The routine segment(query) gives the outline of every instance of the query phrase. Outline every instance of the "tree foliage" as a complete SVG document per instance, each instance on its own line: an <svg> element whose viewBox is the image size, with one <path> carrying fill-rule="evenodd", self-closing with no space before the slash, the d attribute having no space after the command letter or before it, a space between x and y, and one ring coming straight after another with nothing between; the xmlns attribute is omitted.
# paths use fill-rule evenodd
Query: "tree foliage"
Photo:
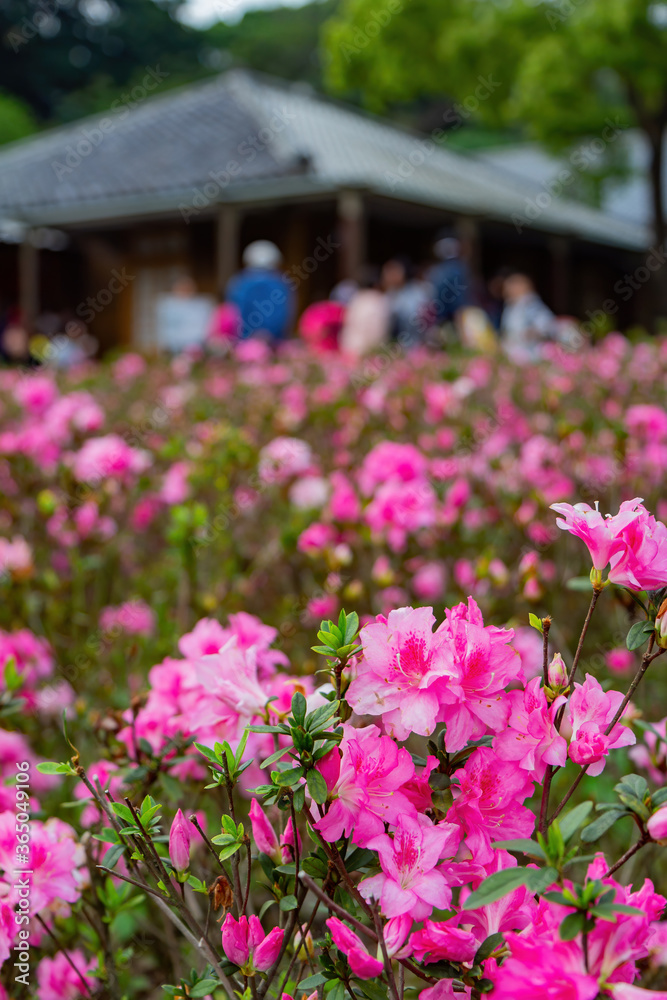
<svg viewBox="0 0 667 1000"><path fill-rule="evenodd" d="M474 95L481 80L491 77L498 84L479 105L478 114L494 125L522 123L529 135L552 148L563 148L586 136L599 137L610 119L620 128L639 127L651 145L656 231L661 238L664 231L663 210L657 182L661 168L664 133L667 122L667 4L638 0L587 0L583 3L546 0L536 3L525 0L404 0L376 31L370 27L376 0L344 0L339 12L326 27L326 43L330 57L328 84L337 91L359 93L368 104L378 109L397 99L445 93L462 102Z"/></svg>

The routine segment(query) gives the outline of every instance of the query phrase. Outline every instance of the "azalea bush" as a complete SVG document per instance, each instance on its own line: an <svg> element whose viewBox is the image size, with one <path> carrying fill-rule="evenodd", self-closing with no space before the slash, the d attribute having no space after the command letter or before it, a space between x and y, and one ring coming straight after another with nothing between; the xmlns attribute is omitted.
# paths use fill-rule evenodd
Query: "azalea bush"
<svg viewBox="0 0 667 1000"><path fill-rule="evenodd" d="M667 370L667 342L631 345L613 335L592 352L560 354L530 373L476 356L381 355L357 367L288 347L277 358L250 342L228 360L186 358L149 363L135 354L67 374L0 372L0 668L0 997L69 1000L73 998L228 997L321 1000L441 1000L453 996L515 998L667 997L667 923L661 920L667 892L667 742L663 657L667 634L667 509L659 497L667 453L667 415L660 400L660 372Z"/></svg>

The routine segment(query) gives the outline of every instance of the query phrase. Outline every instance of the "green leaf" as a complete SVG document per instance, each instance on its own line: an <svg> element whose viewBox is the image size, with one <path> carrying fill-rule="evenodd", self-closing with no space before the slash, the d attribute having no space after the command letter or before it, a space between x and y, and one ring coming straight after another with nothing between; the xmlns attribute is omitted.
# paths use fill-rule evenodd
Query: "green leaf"
<svg viewBox="0 0 667 1000"><path fill-rule="evenodd" d="M591 581L589 576L583 577L575 577L567 581L566 588L573 591L590 591L592 587Z"/></svg>
<svg viewBox="0 0 667 1000"><path fill-rule="evenodd" d="M657 807L667 802L667 787L664 787L651 794L651 802L654 807Z"/></svg>
<svg viewBox="0 0 667 1000"><path fill-rule="evenodd" d="M648 622L647 621L634 623L631 627L626 636L626 645L629 650L634 650L640 648L647 641L650 634L655 630L655 626L653 622Z"/></svg>
<svg viewBox="0 0 667 1000"><path fill-rule="evenodd" d="M219 763L219 759L214 750L211 749L202 744L195 742L194 744L195 748L212 762L215 763Z"/></svg>
<svg viewBox="0 0 667 1000"><path fill-rule="evenodd" d="M533 894L537 895L541 894L558 879L558 872L555 868L549 867L537 869L528 869L528 875L527 886Z"/></svg>
<svg viewBox="0 0 667 1000"><path fill-rule="evenodd" d="M321 805L326 802L328 794L327 786L324 778L317 769L312 769L307 772L306 780L309 792L315 802Z"/></svg>
<svg viewBox="0 0 667 1000"><path fill-rule="evenodd" d="M92 838L105 843L114 844L118 844L119 842L118 835L115 829L105 826L99 834L94 834Z"/></svg>
<svg viewBox="0 0 667 1000"><path fill-rule="evenodd" d="M299 990L313 990L327 981L325 976L320 973L311 976L306 979L302 980L296 988Z"/></svg>
<svg viewBox="0 0 667 1000"><path fill-rule="evenodd" d="M622 777L620 782L614 787L617 792L625 791L627 789L630 793L642 802L648 791L648 784L643 777L635 774L630 774Z"/></svg>
<svg viewBox="0 0 667 1000"><path fill-rule="evenodd" d="M219 980L210 979L206 979L200 981L195 987L189 987L189 997L194 998L202 998L210 995L215 988L220 985Z"/></svg>
<svg viewBox="0 0 667 1000"><path fill-rule="evenodd" d="M503 849L514 852L518 852L544 860L546 860L546 855L542 847L533 840L527 838L525 839L517 839L495 842L491 843L494 848Z"/></svg>
<svg viewBox="0 0 667 1000"><path fill-rule="evenodd" d="M593 802L589 800L577 805L558 821L563 840L567 843L582 824L592 810Z"/></svg>
<svg viewBox="0 0 667 1000"><path fill-rule="evenodd" d="M542 634L543 632L543 627L542 620L538 616L533 613L529 613L529 619L530 625Z"/></svg>
<svg viewBox="0 0 667 1000"><path fill-rule="evenodd" d="M47 762L42 762L37 764L37 769L40 773L47 774L77 774L69 763Z"/></svg>
<svg viewBox="0 0 667 1000"><path fill-rule="evenodd" d="M280 901L279 906L282 911L286 912L291 911L296 909L298 905L298 902L295 895L288 895L283 897Z"/></svg>
<svg viewBox="0 0 667 1000"><path fill-rule="evenodd" d="M315 856L303 858L302 865L304 872L313 878L325 879L328 869L327 863L320 858ZM349 871L352 870L346 860L346 867Z"/></svg>
<svg viewBox="0 0 667 1000"><path fill-rule="evenodd" d="M474 958L473 965L477 965L489 957L493 952L497 948L503 943L504 937L502 933L498 932L491 935L485 939L478 949Z"/></svg>
<svg viewBox="0 0 667 1000"><path fill-rule="evenodd" d="M219 853L219 857L220 861L223 861L230 857L240 849L241 844L235 843L223 848Z"/></svg>
<svg viewBox="0 0 667 1000"><path fill-rule="evenodd" d="M311 732L315 732L321 728L331 718L335 715L339 707L339 701L334 701L321 706L306 716L306 728Z"/></svg>
<svg viewBox="0 0 667 1000"><path fill-rule="evenodd" d="M282 865L276 866L274 870L282 874L290 875L294 875L296 871L296 867L294 862Z"/></svg>
<svg viewBox="0 0 667 1000"><path fill-rule="evenodd" d="M304 769L301 767L297 767L286 771L279 772L276 779L276 783L281 786L293 786L304 777Z"/></svg>
<svg viewBox="0 0 667 1000"><path fill-rule="evenodd" d="M609 830L619 818L628 814L625 809L616 808L605 811L581 831L581 841L585 843L590 843L596 840Z"/></svg>
<svg viewBox="0 0 667 1000"><path fill-rule="evenodd" d="M359 620L357 612L352 612L347 615L344 638L346 644L350 643L355 636L359 628Z"/></svg>
<svg viewBox="0 0 667 1000"><path fill-rule="evenodd" d="M307 705L305 697L302 693L297 691L294 694L292 698L291 709L294 720L299 726L303 726L305 721Z"/></svg>
<svg viewBox="0 0 667 1000"><path fill-rule="evenodd" d="M128 824L136 826L136 821L130 808L126 804L117 802L112 802L111 805L113 812L124 820Z"/></svg>
<svg viewBox="0 0 667 1000"><path fill-rule="evenodd" d="M502 870L490 876L482 882L478 889L470 894L463 905L463 910L472 910L494 902L515 889L526 884L527 874L527 869L518 868Z"/></svg>
<svg viewBox="0 0 667 1000"><path fill-rule="evenodd" d="M367 867L376 862L377 855L371 850L364 848L356 848L353 852L345 857L345 865L348 871L354 871L364 867Z"/></svg>
<svg viewBox="0 0 667 1000"><path fill-rule="evenodd" d="M387 1000L388 996L388 988L379 982L372 980L360 981L356 984L363 994L370 1000Z"/></svg>
<svg viewBox="0 0 667 1000"><path fill-rule="evenodd" d="M584 929L586 918L585 913L579 912L575 912L566 916L560 925L559 932L561 940L566 941L571 941Z"/></svg>
<svg viewBox="0 0 667 1000"><path fill-rule="evenodd" d="M267 758L261 763L260 768L263 769L270 766L275 763L288 753L289 748L284 748L276 751Z"/></svg>
<svg viewBox="0 0 667 1000"><path fill-rule="evenodd" d="M115 844L107 851L102 860L102 865L108 868L113 869L125 850L125 845L121 844Z"/></svg>

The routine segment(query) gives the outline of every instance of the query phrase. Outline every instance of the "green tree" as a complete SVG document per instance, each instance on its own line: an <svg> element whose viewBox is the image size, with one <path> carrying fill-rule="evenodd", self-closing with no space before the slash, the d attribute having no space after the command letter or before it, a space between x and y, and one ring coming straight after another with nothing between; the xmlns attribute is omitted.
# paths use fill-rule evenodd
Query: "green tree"
<svg viewBox="0 0 667 1000"><path fill-rule="evenodd" d="M655 238L662 244L666 231L661 179L667 112L667 4L641 0L488 0L390 0L380 9L376 0L344 0L339 12L325 27L325 43L329 54L328 83L333 90L361 95L367 104L378 109L393 101L446 93L459 102L458 114L469 108L492 125L523 124L528 134L553 149L562 149L584 138L609 135L609 120L619 129L637 126L650 144Z"/></svg>
<svg viewBox="0 0 667 1000"><path fill-rule="evenodd" d="M23 138L37 130L37 123L30 109L25 103L10 95L0 91L0 145Z"/></svg>

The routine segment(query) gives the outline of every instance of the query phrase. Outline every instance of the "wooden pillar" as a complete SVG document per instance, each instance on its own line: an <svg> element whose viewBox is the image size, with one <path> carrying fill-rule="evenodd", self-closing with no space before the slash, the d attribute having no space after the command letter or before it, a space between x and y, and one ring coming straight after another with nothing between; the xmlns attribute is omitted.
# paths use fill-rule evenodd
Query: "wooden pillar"
<svg viewBox="0 0 667 1000"><path fill-rule="evenodd" d="M239 264L240 211L235 206L225 205L220 208L217 218L217 259L216 274L218 291L223 292L230 279L237 271Z"/></svg>
<svg viewBox="0 0 667 1000"><path fill-rule="evenodd" d="M32 241L32 233L27 231L19 248L19 303L22 321L29 333L33 331L35 321L39 312L39 251Z"/></svg>
<svg viewBox="0 0 667 1000"><path fill-rule="evenodd" d="M551 275L551 287L552 307L557 314L564 315L568 314L570 310L570 244L568 238L560 236L552 236L549 241L549 248L552 262Z"/></svg>
<svg viewBox="0 0 667 1000"><path fill-rule="evenodd" d="M342 191L338 198L337 212L341 246L339 254L339 279L356 279L360 266L365 262L366 248L365 211L363 197L359 191Z"/></svg>

